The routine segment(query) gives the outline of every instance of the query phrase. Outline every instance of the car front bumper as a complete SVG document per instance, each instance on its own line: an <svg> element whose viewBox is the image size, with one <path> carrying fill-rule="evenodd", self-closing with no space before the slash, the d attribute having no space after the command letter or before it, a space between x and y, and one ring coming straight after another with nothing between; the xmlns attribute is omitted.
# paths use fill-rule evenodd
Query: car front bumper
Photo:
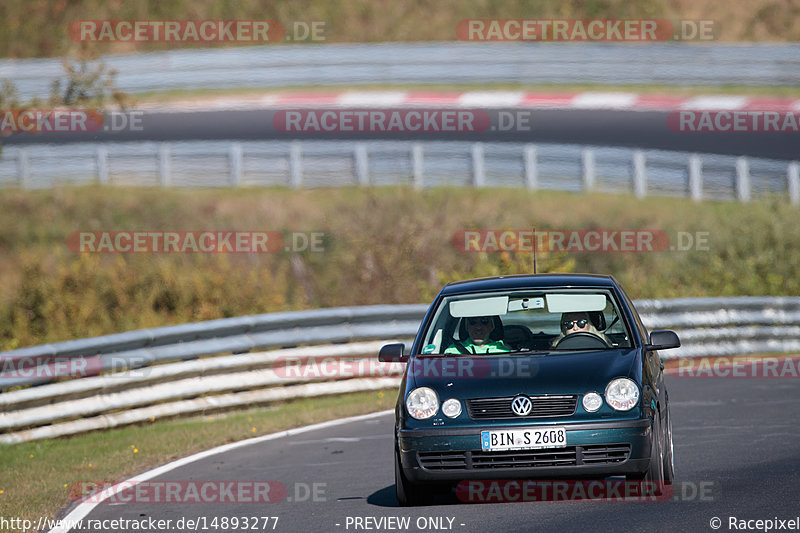
<svg viewBox="0 0 800 533"><path fill-rule="evenodd" d="M493 452L481 450L481 430L519 429L517 427L489 426L470 429L457 428L401 429L398 435L398 445L404 474L411 482L448 482L472 479L549 479L576 478L581 479L641 473L647 469L650 460L651 444L651 420L646 419L569 424L553 424L567 428L567 447Z"/></svg>

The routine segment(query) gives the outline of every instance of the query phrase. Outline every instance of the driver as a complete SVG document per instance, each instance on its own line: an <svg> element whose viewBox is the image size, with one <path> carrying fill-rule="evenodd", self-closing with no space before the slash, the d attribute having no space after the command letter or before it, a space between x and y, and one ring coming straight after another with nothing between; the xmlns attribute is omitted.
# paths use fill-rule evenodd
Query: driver
<svg viewBox="0 0 800 533"><path fill-rule="evenodd" d="M598 331L591 321L587 312L570 312L562 314L561 323L560 321L561 334L553 342L553 348L566 336L575 333L589 333L601 338L609 345L611 345L610 339L604 334Z"/></svg>
<svg viewBox="0 0 800 533"><path fill-rule="evenodd" d="M443 352L446 354L484 354L509 352L510 348L504 344L502 340L492 340L492 334L498 327L502 328L502 324L498 316L483 316L479 317L466 317L464 320L466 327L467 338L460 342L456 341Z"/></svg>

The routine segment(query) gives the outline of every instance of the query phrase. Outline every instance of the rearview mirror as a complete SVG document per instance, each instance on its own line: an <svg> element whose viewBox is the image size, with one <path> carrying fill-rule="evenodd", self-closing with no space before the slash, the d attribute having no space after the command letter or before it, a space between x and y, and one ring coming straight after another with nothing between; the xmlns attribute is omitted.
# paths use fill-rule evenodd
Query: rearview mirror
<svg viewBox="0 0 800 533"><path fill-rule="evenodd" d="M385 345L380 349L378 357L379 361L388 363L399 362L406 362L408 359L408 355L402 355L405 347L403 343L393 343Z"/></svg>
<svg viewBox="0 0 800 533"><path fill-rule="evenodd" d="M650 333L650 343L644 346L646 350L662 350L680 347L680 341L678 336L674 331L668 330L657 330Z"/></svg>

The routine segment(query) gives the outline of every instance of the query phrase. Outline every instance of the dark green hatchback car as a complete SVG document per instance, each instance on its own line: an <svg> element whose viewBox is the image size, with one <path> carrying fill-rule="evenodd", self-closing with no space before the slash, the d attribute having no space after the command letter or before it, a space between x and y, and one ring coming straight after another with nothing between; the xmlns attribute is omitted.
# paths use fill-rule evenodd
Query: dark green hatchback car
<svg viewBox="0 0 800 533"><path fill-rule="evenodd" d="M612 476L670 484L674 474L669 399L657 350L679 347L677 334L667 330L647 332L632 303L612 276L543 274L486 278L448 284L441 290L427 312L408 356L401 343L383 346L378 359L385 362L408 362L396 406L395 449L396 496L401 505L425 504L440 490L466 480L551 479L597 479Z"/></svg>

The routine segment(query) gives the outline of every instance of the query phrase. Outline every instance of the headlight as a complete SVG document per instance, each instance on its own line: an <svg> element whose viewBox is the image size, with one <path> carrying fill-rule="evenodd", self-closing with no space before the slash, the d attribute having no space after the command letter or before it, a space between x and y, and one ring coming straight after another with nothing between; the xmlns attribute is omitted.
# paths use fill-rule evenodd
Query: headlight
<svg viewBox="0 0 800 533"><path fill-rule="evenodd" d="M435 391L427 387L420 387L412 391L408 396L406 400L406 408L409 415L418 420L423 420L434 416L438 411L438 406L439 402L438 397Z"/></svg>
<svg viewBox="0 0 800 533"><path fill-rule="evenodd" d="M606 389L605 394L606 402L614 409L620 411L627 411L635 407L638 402L639 396L639 389L635 382L627 378L617 378L609 383Z"/></svg>
<svg viewBox="0 0 800 533"><path fill-rule="evenodd" d="M451 418L456 418L461 414L462 410L461 404L459 400L452 398L445 401L442 405L442 413Z"/></svg>
<svg viewBox="0 0 800 533"><path fill-rule="evenodd" d="M600 409L602 405L603 401L601 396L595 392L591 392L584 395L582 402L584 409L588 412L594 412Z"/></svg>

